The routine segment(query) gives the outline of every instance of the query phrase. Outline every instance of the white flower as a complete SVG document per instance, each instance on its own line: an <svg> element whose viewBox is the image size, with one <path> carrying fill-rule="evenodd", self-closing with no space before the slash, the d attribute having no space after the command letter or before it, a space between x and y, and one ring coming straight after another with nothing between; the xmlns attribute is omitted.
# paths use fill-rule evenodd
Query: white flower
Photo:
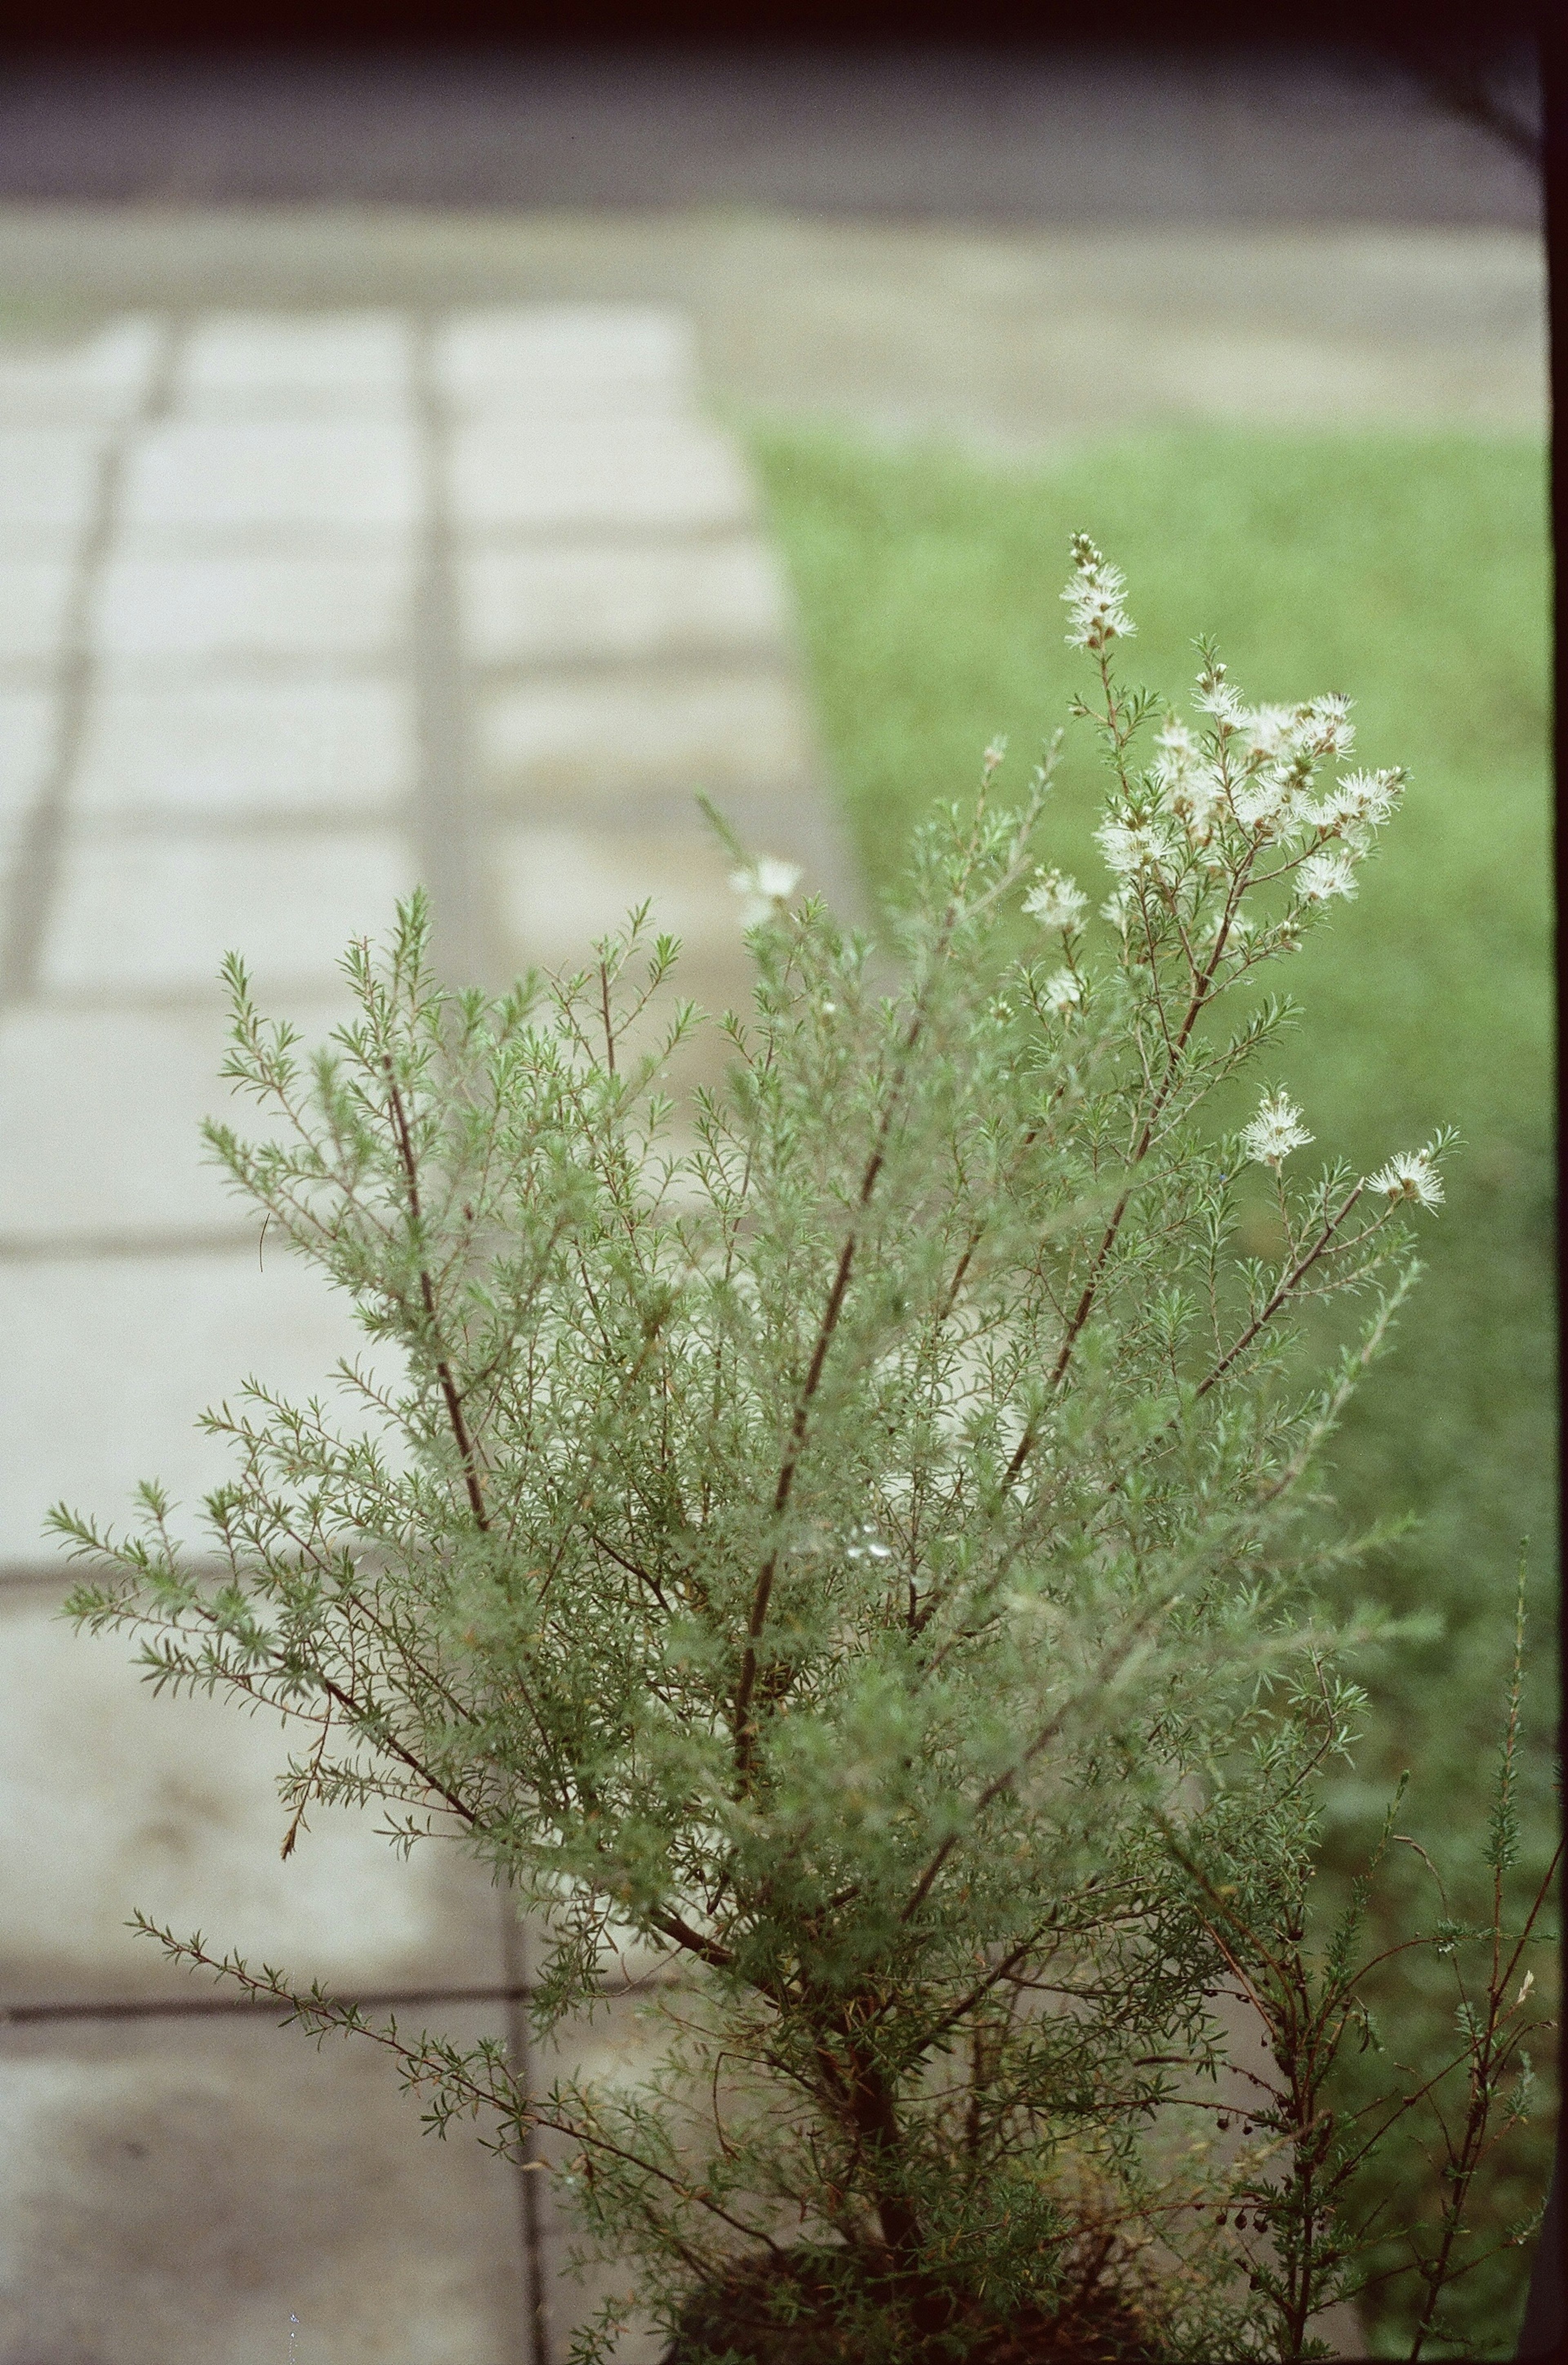
<svg viewBox="0 0 1568 2365"><path fill-rule="evenodd" d="M1345 847L1324 848L1308 856L1300 864L1296 876L1296 891L1306 902L1322 903L1336 896L1352 899L1357 891L1352 857Z"/></svg>
<svg viewBox="0 0 1568 2365"><path fill-rule="evenodd" d="M1293 1150L1309 1145L1315 1138L1301 1122L1302 1113L1282 1090L1265 1095L1256 1116L1242 1129L1240 1138L1245 1154L1253 1160L1277 1168Z"/></svg>
<svg viewBox="0 0 1568 2365"><path fill-rule="evenodd" d="M1443 1203L1444 1194L1441 1180L1426 1149L1397 1154L1375 1174L1366 1178L1365 1188L1386 1195L1392 1200L1406 1200L1430 1209Z"/></svg>
<svg viewBox="0 0 1568 2365"><path fill-rule="evenodd" d="M747 929L777 915L798 884L802 875L799 865L776 857L760 856L745 868L730 875L729 885L744 899L743 924Z"/></svg>
<svg viewBox="0 0 1568 2365"><path fill-rule="evenodd" d="M1271 757L1278 757L1294 752L1299 710L1284 706L1265 704L1247 712L1239 719L1250 747Z"/></svg>
<svg viewBox="0 0 1568 2365"><path fill-rule="evenodd" d="M1304 735L1315 753L1324 757L1338 757L1349 755L1354 745L1355 729L1349 720L1350 701L1342 694L1329 694L1312 700L1306 711L1306 730Z"/></svg>
<svg viewBox="0 0 1568 2365"><path fill-rule="evenodd" d="M1234 793L1232 802L1237 818L1246 828L1261 830L1270 836L1281 834L1278 824L1293 818L1293 793L1289 779L1270 769L1259 774Z"/></svg>
<svg viewBox="0 0 1568 2365"><path fill-rule="evenodd" d="M1169 831L1152 824L1127 824L1112 821L1102 824L1095 834L1108 868L1119 877L1127 878L1145 869L1168 869L1174 865L1176 849Z"/></svg>
<svg viewBox="0 0 1568 2365"><path fill-rule="evenodd" d="M1153 768L1153 779L1164 809L1185 823L1193 837L1201 843L1207 837L1223 783L1215 768L1201 759L1197 745L1186 726L1171 719L1162 728L1156 738L1159 752Z"/></svg>
<svg viewBox="0 0 1568 2365"><path fill-rule="evenodd" d="M1039 922L1043 927L1068 930L1080 926L1089 899L1074 881L1056 869L1037 871L1038 882L1023 900L1023 910Z"/></svg>
<svg viewBox="0 0 1568 2365"><path fill-rule="evenodd" d="M1366 833L1383 825L1392 816L1405 782L1404 772L1397 768L1374 773L1357 772L1345 775L1306 815L1317 827L1343 832L1355 843L1358 836L1364 842Z"/></svg>
<svg viewBox="0 0 1568 2365"><path fill-rule="evenodd" d="M1059 597L1069 606L1071 626L1066 636L1068 644L1100 651L1113 639L1131 636L1136 629L1120 603L1126 586L1122 571L1109 563L1085 536L1073 536L1074 576Z"/></svg>
<svg viewBox="0 0 1568 2365"><path fill-rule="evenodd" d="M1220 723L1234 728L1241 727L1248 719L1248 711L1238 694L1226 681L1225 667L1217 662L1199 678L1194 690L1194 701Z"/></svg>
<svg viewBox="0 0 1568 2365"><path fill-rule="evenodd" d="M1047 982L1043 990L1043 998L1047 1007L1059 1018L1065 1018L1081 1005L1082 998L1081 981L1070 970L1063 969L1055 973Z"/></svg>

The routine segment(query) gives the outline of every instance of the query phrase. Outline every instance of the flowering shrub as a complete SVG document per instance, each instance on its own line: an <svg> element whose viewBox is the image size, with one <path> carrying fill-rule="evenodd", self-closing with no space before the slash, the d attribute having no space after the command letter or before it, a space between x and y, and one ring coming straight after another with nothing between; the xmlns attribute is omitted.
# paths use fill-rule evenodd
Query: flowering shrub
<svg viewBox="0 0 1568 2365"><path fill-rule="evenodd" d="M922 832L887 957L795 893L790 866L737 856L757 974L754 1010L722 1019L728 1078L678 1114L659 1079L698 1014L665 999L678 948L637 914L577 973L526 981L498 1003L432 981L417 898L385 956L347 955L359 1015L314 1058L256 1013L237 963L230 1078L287 1121L273 1145L207 1128L235 1184L351 1297L398 1375L345 1366L348 1425L252 1386L207 1418L235 1448L235 1479L207 1500L208 1552L182 1550L156 1487L124 1538L61 1511L60 1529L102 1565L73 1606L89 1625L140 1628L155 1681L229 1687L304 1727L284 1792L290 1847L315 1801L379 1802L400 1845L450 1836L493 1864L540 1934L539 2027L594 2008L608 1966L635 1946L665 2036L644 2085L522 2091L502 2049L406 2034L168 1932L153 1933L315 2028L364 2032L392 2049L437 2124L476 2110L500 2150L560 2137L586 2242L632 2257L681 2358L1306 2357L1316 2315L1357 2280L1357 2175L1367 2146L1423 2101L1400 2084L1342 2125L1329 2099L1336 2055L1368 2033L1357 1990L1356 1919L1307 1941L1317 1776L1352 1740L1358 1700L1314 1597L1314 1573L1360 1548L1328 1535L1307 1491L1320 1453L1412 1277L1408 1218L1440 1205L1443 1134L1363 1178L1338 1166L1294 1180L1311 1133L1277 1082L1237 1127L1213 1114L1248 1070L1271 1067L1290 1012L1254 986L1355 883L1403 776L1340 770L1352 745L1345 701L1249 709L1205 647L1191 726L1117 681L1112 656L1130 632L1120 575L1081 538L1066 600L1107 766L1105 901L1033 860L1052 767L1006 807L991 749L977 805ZM1507 1935L1513 1725L1500 1764L1493 1922L1439 1931L1459 1965L1481 1948L1454 2061L1468 2097L1438 2224L1410 2232L1428 2344L1465 2249L1462 2211L1499 2113L1523 2105L1521 1950L1542 1901ZM1360 1329L1327 1378L1304 1389L1288 1351L1299 1308L1359 1299ZM1238 1212L1255 1190L1272 1202L1280 1250L1271 1261L1234 1253ZM610 2306L575 2353L608 2355L620 2320Z"/></svg>

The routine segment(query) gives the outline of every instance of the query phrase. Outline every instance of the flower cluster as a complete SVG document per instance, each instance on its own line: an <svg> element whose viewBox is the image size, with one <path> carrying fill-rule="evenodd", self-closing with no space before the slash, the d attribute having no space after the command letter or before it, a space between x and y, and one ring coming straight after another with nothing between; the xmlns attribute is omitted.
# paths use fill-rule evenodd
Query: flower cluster
<svg viewBox="0 0 1568 2365"><path fill-rule="evenodd" d="M1037 884L1023 898L1023 910L1046 928L1071 931L1081 927L1089 899L1071 879L1054 869L1037 871Z"/></svg>
<svg viewBox="0 0 1568 2365"><path fill-rule="evenodd" d="M1071 542L1074 573L1061 597L1070 611L1070 628L1066 636L1069 645L1082 647L1100 655L1113 640L1130 637L1136 629L1121 604L1126 586L1122 571L1107 562L1088 537L1078 533Z"/></svg>
<svg viewBox="0 0 1568 2365"><path fill-rule="evenodd" d="M1356 740L1348 699L1335 692L1294 704L1247 704L1206 644L1193 697L1202 725L1165 713L1146 770L1132 769L1129 746L1149 701L1140 701L1126 739L1117 744L1121 794L1114 796L1095 837L1115 883L1103 915L1121 929L1136 960L1162 928L1178 932L1188 947L1206 944L1232 967L1298 947L1305 923L1329 902L1356 895L1356 869L1396 807L1406 777L1400 769L1349 771L1320 787L1319 768L1349 758ZM1075 571L1064 595L1075 620L1069 638L1098 657L1110 718L1118 699L1108 671L1108 644L1134 629L1122 605L1123 578L1084 538L1074 541ZM1068 925L1064 896L1077 891L1051 873L1025 905L1046 925ZM1245 908L1272 888L1268 913Z"/></svg>
<svg viewBox="0 0 1568 2365"><path fill-rule="evenodd" d="M1302 1122L1302 1113L1283 1090L1277 1090L1264 1096L1255 1117L1241 1130L1241 1143L1248 1159L1278 1169L1284 1158L1296 1149L1310 1145L1315 1138Z"/></svg>
<svg viewBox="0 0 1568 2365"><path fill-rule="evenodd" d="M1366 1179L1365 1189L1387 1196L1391 1201L1410 1203L1430 1210L1442 1203L1444 1195L1442 1182L1428 1149L1396 1154L1380 1171Z"/></svg>

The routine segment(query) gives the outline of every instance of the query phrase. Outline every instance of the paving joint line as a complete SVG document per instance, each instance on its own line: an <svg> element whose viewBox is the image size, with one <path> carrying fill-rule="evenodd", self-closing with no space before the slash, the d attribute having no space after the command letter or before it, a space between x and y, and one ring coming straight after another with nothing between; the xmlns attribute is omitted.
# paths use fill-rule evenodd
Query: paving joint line
<svg viewBox="0 0 1568 2365"><path fill-rule="evenodd" d="M544 2253L543 2200L536 2132L531 2125L522 2132L521 2156L514 2169L524 2271L524 2344L527 2365L551 2365L554 2352ZM532 2047L527 2006L539 1990L528 1975L528 1941L509 1887L502 1887L499 1899L503 1968L506 1976L507 2044L513 2072L525 2097L532 2097ZM630 1992L624 1982L616 1992Z"/></svg>
<svg viewBox="0 0 1568 2365"><path fill-rule="evenodd" d="M453 420L435 368L434 343L440 316L426 312L413 319L412 395L422 483L421 520L411 631L411 660L418 751L413 827L419 875L430 898L433 965L449 987L495 971L476 854L472 745L446 465ZM523 2294L522 2318L512 2329L516 2365L552 2365L540 2192L531 2134L524 2136L521 2158L512 2167ZM525 2095L531 2084L531 2059L521 1933L508 1890L500 1900L507 2046L514 2077Z"/></svg>
<svg viewBox="0 0 1568 2365"><path fill-rule="evenodd" d="M475 856L471 746L445 462L452 419L436 375L433 346L440 315L424 313L414 316L413 402L422 480L422 527L418 551L411 642L418 757L413 813L418 872L431 901L433 964L449 986L489 977L493 968Z"/></svg>
<svg viewBox="0 0 1568 2365"><path fill-rule="evenodd" d="M48 916L60 872L70 788L77 768L99 661L90 640L92 601L115 540L129 459L139 435L170 410L183 334L174 319L164 316L160 349L139 403L111 428L99 464L92 516L80 545L57 658L51 673L57 712L55 745L47 778L25 826L11 888L12 925L0 955L0 1010L30 998L37 989Z"/></svg>

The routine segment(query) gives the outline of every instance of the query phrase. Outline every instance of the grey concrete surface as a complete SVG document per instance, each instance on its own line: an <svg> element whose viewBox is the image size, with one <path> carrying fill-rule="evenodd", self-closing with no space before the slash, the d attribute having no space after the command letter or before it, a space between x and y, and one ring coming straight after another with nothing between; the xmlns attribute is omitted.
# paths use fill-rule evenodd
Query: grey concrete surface
<svg viewBox="0 0 1568 2365"><path fill-rule="evenodd" d="M1545 253L1529 228L1384 226L1094 229L915 227L770 213L467 215L350 207L272 210L0 207L0 318L36 336L155 305L329 309L600 302L678 308L693 324L702 384L723 415L809 420L1026 454L1142 427L1204 423L1545 430Z"/></svg>
<svg viewBox="0 0 1568 2365"><path fill-rule="evenodd" d="M83 2023L0 2030L0 2353L10 2365L525 2365L523 2286L511 2181L462 2129L444 2141L420 2135L417 2105L400 2094L374 2049L336 2044L320 2052L263 2017ZM497 2012L443 2007L440 2023L460 2040L505 2034Z"/></svg>

